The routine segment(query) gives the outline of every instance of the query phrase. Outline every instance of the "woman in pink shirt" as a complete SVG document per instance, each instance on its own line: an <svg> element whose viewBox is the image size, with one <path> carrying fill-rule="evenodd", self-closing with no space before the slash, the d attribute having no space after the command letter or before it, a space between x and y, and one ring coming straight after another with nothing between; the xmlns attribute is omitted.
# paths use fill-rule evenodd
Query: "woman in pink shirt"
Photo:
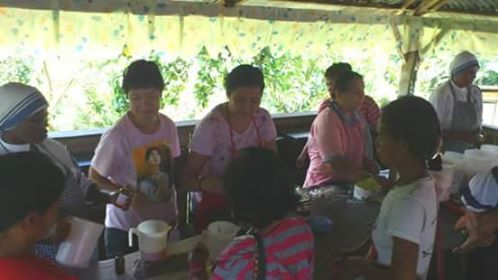
<svg viewBox="0 0 498 280"><path fill-rule="evenodd" d="M191 141L189 158L184 172L183 181L184 192L193 190L200 191L200 195L196 199L197 204L194 213L195 227L198 232L206 227L209 222L219 219L226 219L229 213L228 206L221 185L221 177L223 176L225 167L229 161L240 149L255 146L262 147L276 151L276 129L269 113L264 109L259 107L264 87L264 79L261 70L250 65L239 65L226 76L225 86L229 102L218 105L196 125Z"/></svg>
<svg viewBox="0 0 498 280"><path fill-rule="evenodd" d="M138 60L131 63L125 71L123 77L122 88L129 102L129 111L117 121L115 125L103 134L96 149L89 172L90 178L109 191L114 192L126 189L133 193L133 197L130 209L126 210L114 205L107 205L105 223L106 229L105 234L106 252L108 257L113 257L119 254L123 254L136 250L138 246L128 247L128 230L137 226L140 222L150 219L162 220L172 225L177 224L177 213L176 192L172 177L174 168L173 161L180 156L180 150L176 125L170 118L159 112L162 93L165 85L162 75L157 64L151 61ZM156 158L151 161L150 154L153 150ZM161 172L161 180L154 180L159 178L158 172ZM155 161L159 166L150 163Z"/></svg>
<svg viewBox="0 0 498 280"><path fill-rule="evenodd" d="M356 111L364 97L364 85L362 76L355 72L347 71L340 74L334 87L333 98L329 106L318 114L312 125L308 142L308 154L310 158L310 166L307 172L304 187L318 186L345 181L354 182L361 180L375 170L375 165L372 159L372 143L368 125L363 117Z"/></svg>

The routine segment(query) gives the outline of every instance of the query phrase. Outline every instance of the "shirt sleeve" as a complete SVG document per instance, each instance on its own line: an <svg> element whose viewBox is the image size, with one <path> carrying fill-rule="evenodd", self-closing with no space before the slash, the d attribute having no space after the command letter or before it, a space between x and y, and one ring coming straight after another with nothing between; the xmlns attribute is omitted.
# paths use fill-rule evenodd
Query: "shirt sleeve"
<svg viewBox="0 0 498 280"><path fill-rule="evenodd" d="M171 134L170 132L171 138L171 145L170 149L172 150L172 157L175 158L179 157L181 155L181 151L179 142L178 131L176 126L172 121Z"/></svg>
<svg viewBox="0 0 498 280"><path fill-rule="evenodd" d="M422 204L414 198L407 197L400 199L394 203L389 215L387 225L387 233L391 236L406 240L418 244L421 242L421 235L427 220L427 216Z"/></svg>
<svg viewBox="0 0 498 280"><path fill-rule="evenodd" d="M451 129L452 121L453 106L454 102L452 95L447 93L444 91L445 87L444 86L437 89L431 96L429 100L434 107L436 111L443 130L447 130Z"/></svg>
<svg viewBox="0 0 498 280"><path fill-rule="evenodd" d="M110 130L103 135L96 149L94 157L92 158L91 167L93 168L101 175L108 178L115 177L122 168L122 163L127 162L131 159L125 155L127 155L127 146L123 136L116 130Z"/></svg>
<svg viewBox="0 0 498 280"><path fill-rule="evenodd" d="M190 148L192 151L202 155L208 156L212 156L216 145L215 140L215 131L216 125L214 120L210 120L209 118L205 118L198 123L193 133L191 141Z"/></svg>
<svg viewBox="0 0 498 280"><path fill-rule="evenodd" d="M342 149L342 141L340 133L341 126L342 126L341 122L335 113L330 110L326 110L319 114L315 120L314 125L312 132L314 139L314 141L321 156L324 162L328 162L338 157L344 156L344 152Z"/></svg>
<svg viewBox="0 0 498 280"><path fill-rule="evenodd" d="M373 98L369 96L365 96L365 100L364 101L366 104L366 120L372 129L375 129L381 115L381 112L379 107Z"/></svg>

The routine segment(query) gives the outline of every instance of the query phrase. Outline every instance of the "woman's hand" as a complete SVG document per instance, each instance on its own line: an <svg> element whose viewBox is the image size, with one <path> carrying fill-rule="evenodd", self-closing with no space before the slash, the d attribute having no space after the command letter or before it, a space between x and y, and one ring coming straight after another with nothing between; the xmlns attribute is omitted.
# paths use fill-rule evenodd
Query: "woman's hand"
<svg viewBox="0 0 498 280"><path fill-rule="evenodd" d="M495 240L495 232L497 229L497 220L498 212L496 210L485 213L475 213L467 210L465 216L460 219L456 224L455 229L464 229L468 232L468 237L466 241L461 245L459 247L455 248L455 252L463 253L467 253L471 251L480 246L485 247L490 246Z"/></svg>
<svg viewBox="0 0 498 280"><path fill-rule="evenodd" d="M109 203L123 210L128 210L131 206L135 193L134 189L131 187L128 186L120 188L120 191L115 192L111 193Z"/></svg>

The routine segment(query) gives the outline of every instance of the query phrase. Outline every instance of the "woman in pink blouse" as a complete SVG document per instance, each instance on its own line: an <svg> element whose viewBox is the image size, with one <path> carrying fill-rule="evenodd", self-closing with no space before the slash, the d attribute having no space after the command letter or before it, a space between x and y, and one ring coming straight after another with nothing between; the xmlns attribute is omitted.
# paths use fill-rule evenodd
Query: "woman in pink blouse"
<svg viewBox="0 0 498 280"><path fill-rule="evenodd" d="M310 166L307 173L304 185L306 187L326 185L331 183L359 181L375 171L375 165L372 159L372 143L368 125L363 117L356 111L364 97L364 88L363 77L354 71L346 71L339 76L334 87L333 98L329 106L318 114L312 125L308 142L308 152L310 159Z"/></svg>
<svg viewBox="0 0 498 280"><path fill-rule="evenodd" d="M238 153L238 150L248 147L257 146L266 148L276 151L276 129L269 113L264 109L259 107L264 87L264 79L261 70L250 65L239 65L228 74L225 81L225 85L228 102L218 105L197 124L193 134L190 146L190 152L183 178L183 185L184 191L199 190L200 194L195 200L197 204L194 211L195 229L199 231L206 227L209 222L220 219L225 219L229 217L229 208L222 189L221 178L224 173L225 167L231 158Z"/></svg>

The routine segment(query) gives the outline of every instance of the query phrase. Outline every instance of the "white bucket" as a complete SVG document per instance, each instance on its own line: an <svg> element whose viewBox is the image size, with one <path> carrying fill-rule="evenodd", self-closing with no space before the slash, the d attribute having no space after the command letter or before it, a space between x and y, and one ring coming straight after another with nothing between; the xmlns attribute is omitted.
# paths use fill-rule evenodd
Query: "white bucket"
<svg viewBox="0 0 498 280"><path fill-rule="evenodd" d="M219 254L231 241L235 237L237 233L240 228L234 224L230 222L224 221L217 221L208 225L206 235L206 246L209 252L209 257L210 261L214 262L217 258Z"/></svg>
<svg viewBox="0 0 498 280"><path fill-rule="evenodd" d="M103 224L98 224L90 221L75 217L70 218L71 227L70 234L59 246L56 256L57 262L65 266L75 268L84 268L88 267L90 258L93 254L100 236L104 228Z"/></svg>

